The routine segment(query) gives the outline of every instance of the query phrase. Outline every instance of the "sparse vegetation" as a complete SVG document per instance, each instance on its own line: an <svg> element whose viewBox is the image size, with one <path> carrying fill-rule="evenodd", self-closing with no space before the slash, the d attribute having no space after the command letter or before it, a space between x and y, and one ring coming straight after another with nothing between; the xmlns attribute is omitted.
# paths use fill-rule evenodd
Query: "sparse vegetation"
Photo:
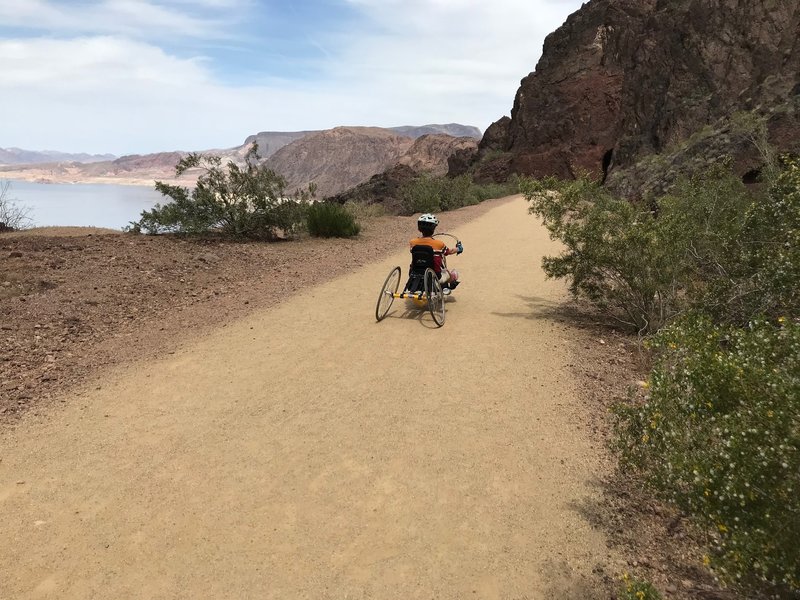
<svg viewBox="0 0 800 600"><path fill-rule="evenodd" d="M29 210L24 207L18 205L14 199L10 197L11 184L7 181L0 181L0 232L7 230L17 230L27 228L31 222Z"/></svg>
<svg viewBox="0 0 800 600"><path fill-rule="evenodd" d="M488 199L510 195L519 192L519 182L515 179L505 184L475 184L470 175L463 175L453 178L424 175L403 186L402 193L403 205L406 213L429 212L441 212L476 204Z"/></svg>
<svg viewBox="0 0 800 600"><path fill-rule="evenodd" d="M654 367L643 392L617 409L617 447L629 472L637 472L656 494L680 507L708 531L709 547L706 563L722 580L777 598L795 597L800 590L800 451L800 172L799 162L785 157L779 172L765 171L769 190L750 190L721 163L701 175L679 181L670 193L643 207L615 198L592 181L525 181L522 187L534 214L542 218L553 236L566 246L562 255L543 259L548 276L567 279L574 295L588 299L641 334L654 334L644 343L653 351Z"/></svg>
<svg viewBox="0 0 800 600"><path fill-rule="evenodd" d="M282 235L291 235L304 223L308 202L315 192L313 186L291 196L287 195L285 179L259 163L258 147L254 144L246 156L243 168L231 161L223 168L220 156L191 154L181 160L176 167L176 177L180 176L190 169L199 168L203 170L194 189L156 181L156 190L172 200L164 205L157 205L151 210L142 212L141 219L131 224L128 231L154 234L166 232L191 233L219 232L232 237L273 240Z"/></svg>
<svg viewBox="0 0 800 600"><path fill-rule="evenodd" d="M646 482L664 498L680 507L708 530L711 549L706 562L725 580L756 586L766 584L779 590L800 590L800 479L800 324L787 318L754 321L746 328L717 325L705 316L692 316L666 327L650 342L657 357L643 402L618 407L618 447L625 465L643 474Z"/></svg>
<svg viewBox="0 0 800 600"><path fill-rule="evenodd" d="M622 600L662 600L662 596L651 583L634 577L625 572L622 577L622 587L619 598Z"/></svg>
<svg viewBox="0 0 800 600"><path fill-rule="evenodd" d="M334 202L319 202L309 206L307 212L307 227L310 234L317 237L354 237L360 232L360 226L353 214L346 207Z"/></svg>

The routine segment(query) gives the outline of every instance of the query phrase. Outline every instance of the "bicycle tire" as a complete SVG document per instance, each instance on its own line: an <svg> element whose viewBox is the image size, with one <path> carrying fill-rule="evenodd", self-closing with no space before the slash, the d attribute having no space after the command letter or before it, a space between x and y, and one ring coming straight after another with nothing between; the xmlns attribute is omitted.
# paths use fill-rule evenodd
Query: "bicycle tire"
<svg viewBox="0 0 800 600"><path fill-rule="evenodd" d="M440 282L435 272L431 269L426 269L424 276L424 280L425 292L429 311L437 327L443 327L445 320L445 303L443 290Z"/></svg>
<svg viewBox="0 0 800 600"><path fill-rule="evenodd" d="M390 309L394 301L394 295L398 290L401 277L401 270L398 265L392 269L384 282L379 295L375 311L376 321L381 321L386 315Z"/></svg>

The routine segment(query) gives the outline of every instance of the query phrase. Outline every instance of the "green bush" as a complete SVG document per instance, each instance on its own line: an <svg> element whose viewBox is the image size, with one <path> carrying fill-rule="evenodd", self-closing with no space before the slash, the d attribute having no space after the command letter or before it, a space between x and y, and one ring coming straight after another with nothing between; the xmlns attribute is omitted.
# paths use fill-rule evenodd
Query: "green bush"
<svg viewBox="0 0 800 600"><path fill-rule="evenodd" d="M649 380L649 394L641 404L618 407L618 438L624 464L638 470L659 495L673 502L714 532L711 564L723 578L748 584L766 583L779 589L800 591L800 429L800 323L781 317L775 321L756 321L746 328L716 325L705 317L687 317L661 331L651 342L659 355Z"/></svg>
<svg viewBox="0 0 800 600"><path fill-rule="evenodd" d="M651 211L637 207L625 200L615 198L593 181L583 178L568 183L551 180L522 182L523 195L531 202L530 212L542 218L552 238L561 241L565 248L560 256L552 256L543 258L543 268L548 277L567 279L573 295L587 299L608 312L614 318L642 333L656 330L677 313L681 282L684 278L684 249L673 242L676 233L669 222L655 218Z"/></svg>
<svg viewBox="0 0 800 600"><path fill-rule="evenodd" d="M358 235L360 227L352 213L343 206L333 202L320 202L310 205L307 212L307 227L310 234L317 237L352 237Z"/></svg>
<svg viewBox="0 0 800 600"><path fill-rule="evenodd" d="M294 233L304 221L308 199L314 194L313 186L290 197L286 192L286 182L282 177L259 163L258 147L255 143L246 156L243 168L231 161L223 168L220 156L191 154L181 159L176 168L177 178L190 169L199 168L203 170L194 189L156 181L155 189L172 200L164 205L157 204L152 210L142 212L140 221L131 223L128 231L154 234L166 232L187 233L219 232L228 236L271 240Z"/></svg>
<svg viewBox="0 0 800 600"><path fill-rule="evenodd" d="M518 179L514 179L505 184L489 184L483 185L475 184L470 175L462 175L454 178L423 175L404 185L401 192L404 207L406 213L437 212L452 210L465 206L474 205L488 199L506 196L518 192Z"/></svg>
<svg viewBox="0 0 800 600"><path fill-rule="evenodd" d="M741 211L740 215L730 214L730 220L741 224L736 227L728 227L727 234L729 238L717 257L710 261L711 268L703 294L699 296L697 304L719 321L743 325L757 316L767 316L774 319L780 316L796 316L800 303L800 163L795 159L783 158L783 169L772 184L766 197L753 199Z"/></svg>
<svg viewBox="0 0 800 600"><path fill-rule="evenodd" d="M746 209L757 202L740 180L729 172L725 162L701 175L680 181L670 195L644 206L614 197L597 183L584 178L569 182L528 180L521 184L522 192L531 203L530 212L542 218L552 237L562 242L565 248L560 256L544 258L543 267L548 276L568 279L572 295L588 299L617 319L641 333L653 333L686 309L707 301L716 281L728 275L734 262L741 260L738 249L743 243ZM729 298L717 292L718 301L727 302Z"/></svg>

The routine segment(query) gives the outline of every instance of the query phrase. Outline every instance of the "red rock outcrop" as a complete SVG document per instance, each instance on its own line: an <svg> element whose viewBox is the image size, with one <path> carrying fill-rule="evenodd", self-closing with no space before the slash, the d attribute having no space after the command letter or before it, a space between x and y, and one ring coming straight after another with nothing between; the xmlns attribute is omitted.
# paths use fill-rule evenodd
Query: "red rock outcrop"
<svg viewBox="0 0 800 600"><path fill-rule="evenodd" d="M510 150L509 171L526 174L570 177L581 171L597 173L630 167L649 154L658 153L690 138L692 134L740 111L758 111L770 120L771 140L784 149L797 149L800 129L795 100L800 90L800 4L793 0L593 0L569 17L564 25L546 38L542 56L534 72L523 79L515 99L505 140L502 130L493 131L490 146ZM780 107L780 118L774 117L774 107Z"/></svg>

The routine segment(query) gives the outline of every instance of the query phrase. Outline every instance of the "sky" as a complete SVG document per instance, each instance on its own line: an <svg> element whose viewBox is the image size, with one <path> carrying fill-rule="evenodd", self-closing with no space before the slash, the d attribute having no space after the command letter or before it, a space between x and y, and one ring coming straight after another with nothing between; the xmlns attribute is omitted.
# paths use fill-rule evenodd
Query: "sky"
<svg viewBox="0 0 800 600"><path fill-rule="evenodd" d="M454 122L484 128L510 111L520 80L536 67L545 37L581 6L579 0L0 0L0 148L122 154L235 147L258 131L300 131L351 125L390 127Z"/></svg>

